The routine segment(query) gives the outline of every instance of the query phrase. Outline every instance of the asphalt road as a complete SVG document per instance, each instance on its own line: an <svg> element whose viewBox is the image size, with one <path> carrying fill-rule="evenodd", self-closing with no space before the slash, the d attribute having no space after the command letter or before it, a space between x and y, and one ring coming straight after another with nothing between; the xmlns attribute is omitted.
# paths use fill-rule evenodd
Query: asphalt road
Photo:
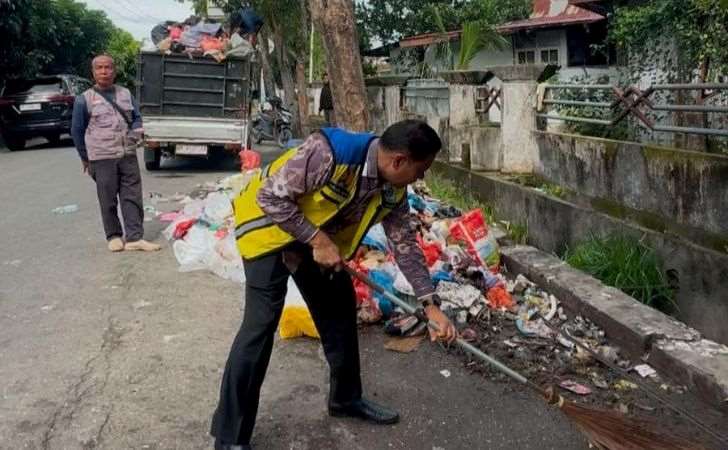
<svg viewBox="0 0 728 450"><path fill-rule="evenodd" d="M241 320L241 287L205 272L179 273L171 249L161 236L162 225L155 221L145 223L147 239L162 243L163 251L152 254L129 253L113 254L106 251L93 182L80 174L80 165L69 140L62 149L39 143L22 152L0 151L0 449L211 449L212 440L207 433L227 352ZM461 359L427 343L411 355L384 351L382 329L372 327L361 330L361 350L365 389L368 395L401 411L403 422L393 427L377 427L350 420L329 418L325 412L327 369L317 340L277 341L263 393L254 444L263 449L585 449L586 443L562 415L531 393L469 373ZM192 191L198 183L217 180L236 169L230 163L221 168L194 160L167 165L156 174L143 171L145 192L154 191L168 195ZM56 216L50 210L69 203L80 206L77 213ZM447 379L439 372L446 369L452 373Z"/></svg>

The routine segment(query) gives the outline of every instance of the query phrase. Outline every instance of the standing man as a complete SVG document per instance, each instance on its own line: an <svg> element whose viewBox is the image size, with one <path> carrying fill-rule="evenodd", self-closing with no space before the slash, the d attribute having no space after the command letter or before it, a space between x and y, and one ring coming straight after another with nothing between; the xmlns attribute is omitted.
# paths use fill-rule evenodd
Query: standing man
<svg viewBox="0 0 728 450"><path fill-rule="evenodd" d="M391 242L397 264L413 287L428 318L438 324L440 332L430 331L431 338L452 342L456 336L455 328L440 309L422 252L416 241L416 231L410 220L406 186L423 177L441 147L441 142L435 131L422 121L407 120L394 124L380 137L367 133L353 133L337 128L326 128L312 134L300 147L289 150L254 178L234 203L237 245L243 259L246 277L244 318L229 355L222 381L219 402L212 421L211 434L216 437L215 449L249 449L257 412L260 391L271 355L275 332L283 309L288 277L292 276L308 306L320 336L330 370L328 411L331 416L352 416L380 424L393 424L399 420L398 413L363 398L360 375L355 294L350 276L341 269L346 260L352 257L368 229L381 221Z"/></svg>
<svg viewBox="0 0 728 450"><path fill-rule="evenodd" d="M334 108L330 84L327 73L324 71L323 78L323 86L320 94L319 107L319 112L323 111L325 119L327 126L335 126Z"/></svg>
<svg viewBox="0 0 728 450"><path fill-rule="evenodd" d="M114 61L109 55L99 55L92 60L92 71L95 85L76 98L73 113L71 134L82 162L82 171L89 174L96 183L103 224L110 252L118 252L124 250L157 251L161 246L143 240L143 205L141 176L136 154L136 149L143 133L141 116L136 103L128 89L114 85L115 75ZM124 223L123 230L118 215L119 202Z"/></svg>

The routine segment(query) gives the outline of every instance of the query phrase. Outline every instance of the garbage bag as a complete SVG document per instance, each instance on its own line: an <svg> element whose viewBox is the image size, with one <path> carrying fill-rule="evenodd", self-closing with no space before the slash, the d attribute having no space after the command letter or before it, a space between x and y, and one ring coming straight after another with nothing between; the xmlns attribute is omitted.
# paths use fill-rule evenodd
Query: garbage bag
<svg viewBox="0 0 728 450"><path fill-rule="evenodd" d="M381 224L377 224L370 228L370 229L365 236L362 242L362 244L383 252L388 252L388 240L385 233L383 226Z"/></svg>
<svg viewBox="0 0 728 450"><path fill-rule="evenodd" d="M411 208L418 212L422 212L426 209L426 204L424 198L413 192L408 192L407 197L408 202L410 207Z"/></svg>
<svg viewBox="0 0 728 450"><path fill-rule="evenodd" d="M451 274L448 272L442 270L438 270L431 274L431 277L434 285L437 286L439 282L444 281L452 282L454 280Z"/></svg>
<svg viewBox="0 0 728 450"><path fill-rule="evenodd" d="M197 221L197 219L187 219L176 223L173 234L172 233L172 238L176 240L181 239L185 236L190 229Z"/></svg>
<svg viewBox="0 0 728 450"><path fill-rule="evenodd" d="M442 252L442 248L438 243L434 242L425 242L422 238L418 233L417 238L417 242L423 253L428 267L432 266L436 262L440 259L440 256Z"/></svg>
<svg viewBox="0 0 728 450"><path fill-rule="evenodd" d="M160 23L153 27L150 33L151 39L154 44L157 45L162 41L169 36L168 25L165 23Z"/></svg>
<svg viewBox="0 0 728 450"><path fill-rule="evenodd" d="M369 271L369 276L372 281L383 288L390 293L394 293L394 277L385 270L377 269ZM374 291L374 297L376 300L383 317L386 318L390 316L393 311L393 307L392 302L381 293L377 291Z"/></svg>
<svg viewBox="0 0 728 450"><path fill-rule="evenodd" d="M239 158L241 162L241 170L251 170L260 167L261 163L261 157L260 153L247 149L243 149L239 154Z"/></svg>
<svg viewBox="0 0 728 450"><path fill-rule="evenodd" d="M402 294L409 296L415 296L414 291L411 285L402 272L398 271L397 275L395 277L393 286L396 291Z"/></svg>
<svg viewBox="0 0 728 450"><path fill-rule="evenodd" d="M212 192L205 198L202 219L211 224L218 225L222 224L225 220L233 215L232 203L227 195L221 192Z"/></svg>
<svg viewBox="0 0 728 450"><path fill-rule="evenodd" d="M458 245L448 245L443 251L443 259L452 267L457 270L464 269L476 263L470 255Z"/></svg>
<svg viewBox="0 0 728 450"><path fill-rule="evenodd" d="M478 208L465 214L460 218L453 222L450 227L450 235L458 241L465 243L470 254L474 259L484 267L494 268L499 266L500 262L499 248L496 240L493 234L489 232L482 211Z"/></svg>
<svg viewBox="0 0 728 450"><path fill-rule="evenodd" d="M208 263L208 269L215 274L222 278L241 284L245 282L245 276L243 264L236 245L234 234L228 233L223 238L218 240L214 247L214 251L210 256Z"/></svg>
<svg viewBox="0 0 728 450"><path fill-rule="evenodd" d="M253 45L248 41L242 37L237 34L233 34L230 38L229 43L229 48L226 53L227 56L234 56L239 57L246 58L255 51Z"/></svg>
<svg viewBox="0 0 728 450"><path fill-rule="evenodd" d="M498 285L488 290L486 296L488 303L491 308L498 309L503 308L510 309L514 306L514 302L511 296L507 291L503 285Z"/></svg>
<svg viewBox="0 0 728 450"><path fill-rule="evenodd" d="M318 339L320 338L319 334L316 328L309 310L298 288L292 278L289 278L285 303L279 324L279 334L282 339L288 339L305 336Z"/></svg>
<svg viewBox="0 0 728 450"><path fill-rule="evenodd" d="M191 227L187 233L184 239L176 240L173 245L173 250L176 258L180 266L178 271L185 272L207 269L210 256L214 251L214 247L216 242L212 233L206 227L196 224Z"/></svg>

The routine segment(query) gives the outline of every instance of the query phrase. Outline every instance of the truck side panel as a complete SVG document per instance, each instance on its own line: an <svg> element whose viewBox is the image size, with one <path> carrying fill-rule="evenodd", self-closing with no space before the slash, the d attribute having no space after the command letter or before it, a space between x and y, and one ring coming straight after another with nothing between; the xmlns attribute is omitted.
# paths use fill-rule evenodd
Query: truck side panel
<svg viewBox="0 0 728 450"><path fill-rule="evenodd" d="M137 93L142 115L217 118L241 118L241 110L249 98L250 80L250 64L248 60L232 58L221 63L207 57L190 59L185 55L164 55L154 52L140 52L139 59Z"/></svg>

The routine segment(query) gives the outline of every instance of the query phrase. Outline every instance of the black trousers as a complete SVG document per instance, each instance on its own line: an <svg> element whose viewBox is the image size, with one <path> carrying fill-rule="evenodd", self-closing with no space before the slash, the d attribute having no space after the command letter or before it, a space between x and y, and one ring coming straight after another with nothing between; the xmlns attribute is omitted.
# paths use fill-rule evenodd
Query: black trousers
<svg viewBox="0 0 728 450"><path fill-rule="evenodd" d="M104 160L90 161L89 172L96 184L103 225L107 240L126 235L126 240L131 242L143 239L143 221L144 217L143 204L142 183L140 171L136 155L127 155L121 158ZM123 230L118 215L118 208L121 202L121 212L124 223Z"/></svg>
<svg viewBox="0 0 728 450"><path fill-rule="evenodd" d="M275 333L282 311L287 290L288 276L292 275L308 307L321 338L324 352L330 368L330 384L329 401L344 405L360 398L362 394L356 315L356 300L351 278L344 272L322 274L319 266L314 262L310 251L306 248L301 251L303 259L293 274L283 262L282 251L244 264L246 277L244 318L240 329L232 345L221 384L219 403L212 419L211 434L224 443L233 444L249 444L255 423L260 391L270 359Z"/></svg>

